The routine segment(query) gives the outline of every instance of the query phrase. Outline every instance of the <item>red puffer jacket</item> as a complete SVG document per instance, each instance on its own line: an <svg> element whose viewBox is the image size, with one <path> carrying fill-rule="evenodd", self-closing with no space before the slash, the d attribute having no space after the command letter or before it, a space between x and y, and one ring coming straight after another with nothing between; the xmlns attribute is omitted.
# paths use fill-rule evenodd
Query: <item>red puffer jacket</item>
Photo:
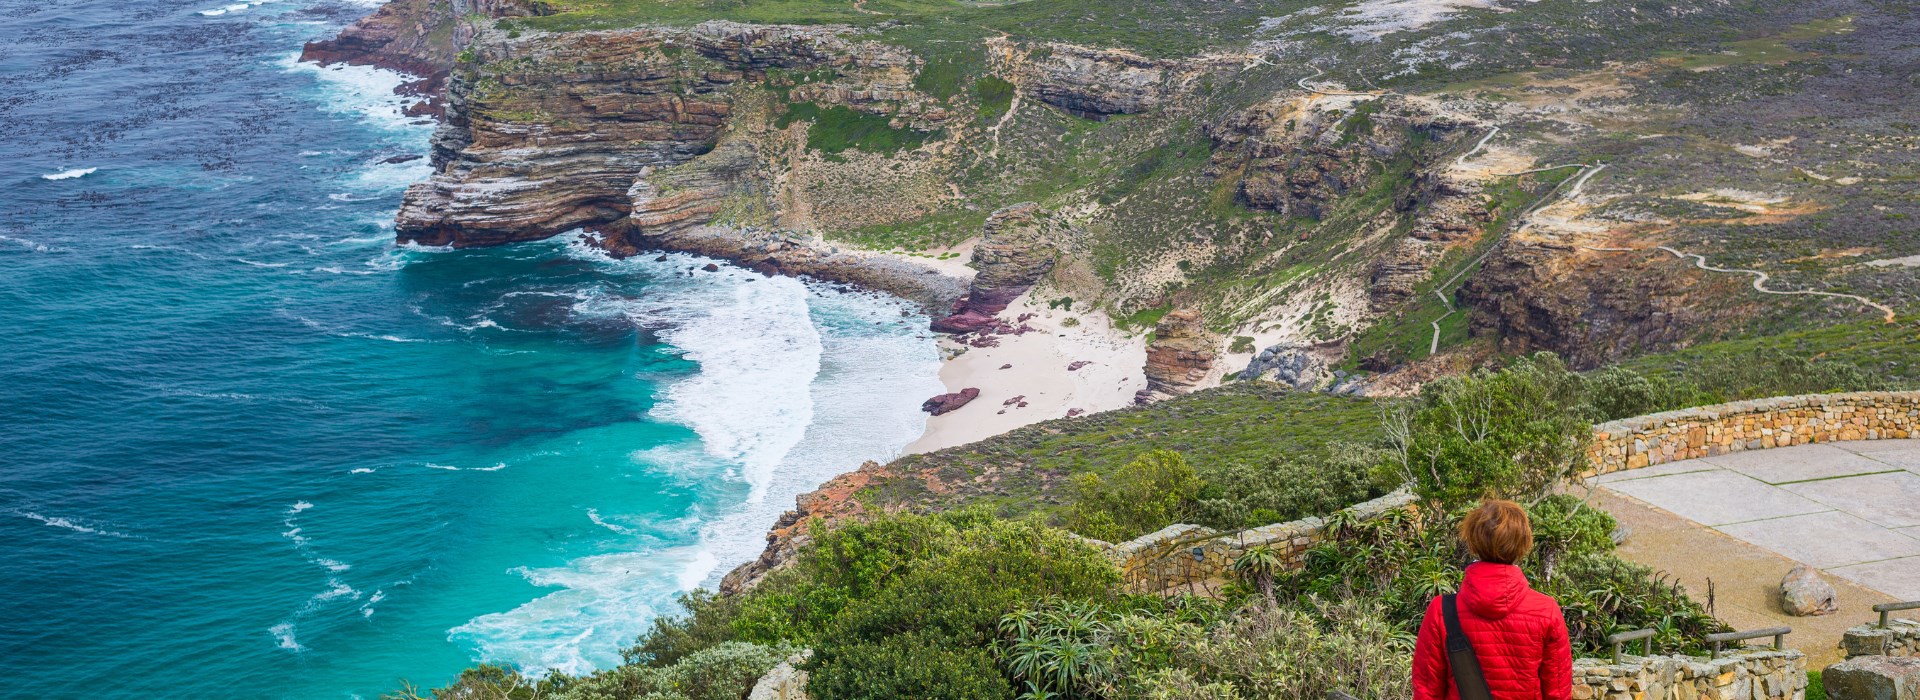
<svg viewBox="0 0 1920 700"><path fill-rule="evenodd" d="M1553 598L1532 590L1518 566L1477 561L1467 567L1456 605L1463 632L1471 642L1494 700L1569 700L1571 695L1571 655L1567 629L1561 609ZM1412 667L1414 700L1458 700L1459 695L1452 681L1445 647L1446 629L1439 596L1428 605L1418 636Z"/></svg>

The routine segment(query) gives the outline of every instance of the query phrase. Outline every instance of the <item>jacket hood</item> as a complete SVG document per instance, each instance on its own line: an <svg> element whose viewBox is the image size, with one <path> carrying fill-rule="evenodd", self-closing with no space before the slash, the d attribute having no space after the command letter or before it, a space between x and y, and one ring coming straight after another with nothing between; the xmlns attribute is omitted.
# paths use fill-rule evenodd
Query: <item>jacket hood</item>
<svg viewBox="0 0 1920 700"><path fill-rule="evenodd" d="M1458 598L1461 604L1481 619L1496 620L1504 618L1516 608L1531 589L1521 569L1514 565L1485 562L1474 562L1467 567Z"/></svg>

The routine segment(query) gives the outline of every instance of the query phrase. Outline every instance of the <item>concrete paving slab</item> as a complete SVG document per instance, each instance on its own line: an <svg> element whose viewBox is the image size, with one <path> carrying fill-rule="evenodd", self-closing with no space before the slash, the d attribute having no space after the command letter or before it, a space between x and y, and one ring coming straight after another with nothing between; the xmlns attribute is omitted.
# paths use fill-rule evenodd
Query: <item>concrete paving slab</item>
<svg viewBox="0 0 1920 700"><path fill-rule="evenodd" d="M1861 453L1863 457L1885 464L1892 468L1901 468L1913 471L1920 472L1920 449L1903 449L1901 450L1890 450L1868 453Z"/></svg>
<svg viewBox="0 0 1920 700"><path fill-rule="evenodd" d="M1872 589L1884 592L1900 600L1920 600L1920 556L1916 556L1835 568L1829 572Z"/></svg>
<svg viewBox="0 0 1920 700"><path fill-rule="evenodd" d="M1648 478L1691 472L1722 469L1701 459L1691 459L1672 462L1635 469L1614 472L1592 478L1593 483L1607 484L1625 480Z"/></svg>
<svg viewBox="0 0 1920 700"><path fill-rule="evenodd" d="M1828 478L1887 470L1886 464L1828 444L1812 444L1780 448L1738 452L1704 459L1704 461L1739 472L1771 484Z"/></svg>
<svg viewBox="0 0 1920 700"><path fill-rule="evenodd" d="M1843 512L1830 511L1818 513L1720 526L1715 529L1793 559L1822 569L1904 557L1920 556L1920 541Z"/></svg>
<svg viewBox="0 0 1920 700"><path fill-rule="evenodd" d="M1699 523L1711 526L1827 511L1830 507L1732 471L1717 470L1620 481L1606 486Z"/></svg>
<svg viewBox="0 0 1920 700"><path fill-rule="evenodd" d="M1904 471L1875 474L1784 485L1784 489L1888 528L1920 527L1920 474Z"/></svg>
<svg viewBox="0 0 1920 700"><path fill-rule="evenodd" d="M1878 452L1908 450L1920 451L1920 439L1889 439L1885 440L1873 440L1851 441L1836 443L1828 443L1834 446L1858 454L1872 454Z"/></svg>
<svg viewBox="0 0 1920 700"><path fill-rule="evenodd" d="M1615 516L1630 535L1616 553L1623 557L1673 575L1696 601L1705 606L1709 589L1714 591L1714 614L1737 630L1791 625L1795 633L1787 639L1791 645L1807 653L1810 668L1820 668L1843 659L1837 645L1844 631L1864 618L1854 614L1876 604L1895 601L1894 597L1833 574L1823 575L1836 589L1846 613L1815 617L1792 617L1780 609L1779 581L1796 563L1762 548L1607 489L1595 489L1594 502Z"/></svg>

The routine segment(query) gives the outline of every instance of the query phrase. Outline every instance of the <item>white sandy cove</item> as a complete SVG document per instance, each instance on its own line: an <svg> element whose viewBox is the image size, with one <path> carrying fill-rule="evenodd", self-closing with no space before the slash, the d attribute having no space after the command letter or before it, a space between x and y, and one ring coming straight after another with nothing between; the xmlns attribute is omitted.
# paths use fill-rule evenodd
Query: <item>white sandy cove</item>
<svg viewBox="0 0 1920 700"><path fill-rule="evenodd" d="M1025 323L1037 330L1023 335L996 336L999 346L969 349L944 364L939 375L948 392L977 387L981 395L960 409L928 420L924 435L906 447L906 453L922 453L972 442L1045 420L1067 417L1068 410L1078 408L1089 414L1129 406L1136 392L1145 386L1146 337L1115 330L1106 314L1049 310L1043 302L1036 303L1029 291L999 315L1011 324L1023 313L1038 314ZM1026 408L1004 404L1015 396L1025 396ZM1080 322L1069 329L1059 324L1071 316ZM1070 372L1068 365L1080 360L1092 363ZM960 347L950 339L941 339L942 348Z"/></svg>

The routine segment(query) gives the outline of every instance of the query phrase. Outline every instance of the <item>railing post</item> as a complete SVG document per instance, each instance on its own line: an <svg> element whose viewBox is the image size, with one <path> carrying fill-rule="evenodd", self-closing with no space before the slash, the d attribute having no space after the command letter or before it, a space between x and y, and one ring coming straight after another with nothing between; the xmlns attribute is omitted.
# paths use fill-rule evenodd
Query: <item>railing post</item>
<svg viewBox="0 0 1920 700"><path fill-rule="evenodd" d="M1712 658L1718 658L1722 649L1722 644L1726 642L1736 642L1745 640L1770 636L1774 638L1774 649L1779 650L1784 648L1784 636L1791 633L1791 627L1776 627L1738 632L1719 633L1707 635L1704 639L1712 645Z"/></svg>
<svg viewBox="0 0 1920 700"><path fill-rule="evenodd" d="M1879 614L1878 627L1886 630L1890 624L1890 613L1895 611L1916 609L1920 609L1920 601L1907 601L1881 604L1872 606L1872 610Z"/></svg>

